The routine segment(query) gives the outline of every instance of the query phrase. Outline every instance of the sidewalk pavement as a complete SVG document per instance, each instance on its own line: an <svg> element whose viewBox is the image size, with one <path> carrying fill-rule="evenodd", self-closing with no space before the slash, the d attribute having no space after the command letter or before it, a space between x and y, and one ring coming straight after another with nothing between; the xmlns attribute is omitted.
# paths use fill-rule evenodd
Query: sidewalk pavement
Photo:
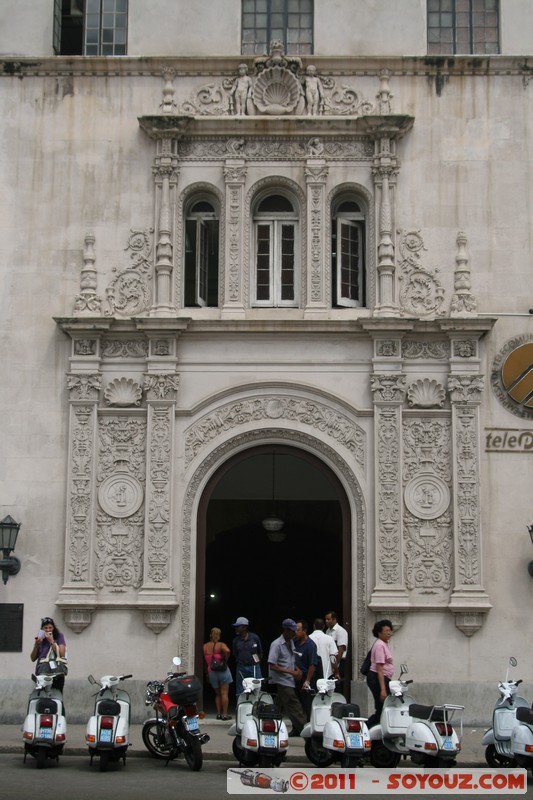
<svg viewBox="0 0 533 800"><path fill-rule="evenodd" d="M210 741L202 747L206 760L225 760L236 762L232 752L233 737L228 736L227 732L233 721L219 721L210 717L200 720L200 729L210 736ZM457 767L487 767L481 742L484 732L484 727L474 728L464 728L461 757L457 760ZM21 725L11 724L0 725L0 753L23 753ZM83 755L88 753L85 741L85 724L67 724L67 741L63 755ZM131 746L129 750L129 757L151 757L142 740L142 724L135 724L130 727ZM305 762L304 739L295 737L290 739L287 762ZM410 766L409 760L400 765Z"/></svg>

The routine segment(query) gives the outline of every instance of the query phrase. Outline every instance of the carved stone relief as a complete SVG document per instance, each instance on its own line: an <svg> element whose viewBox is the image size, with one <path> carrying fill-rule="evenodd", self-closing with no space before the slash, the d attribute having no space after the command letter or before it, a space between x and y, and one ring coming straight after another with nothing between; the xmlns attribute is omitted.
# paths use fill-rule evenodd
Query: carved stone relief
<svg viewBox="0 0 533 800"><path fill-rule="evenodd" d="M428 408L435 407L443 407L446 397L446 393L444 388L440 383L433 379L423 378L425 379L419 379L410 385L407 390L407 397L409 406L414 407Z"/></svg>
<svg viewBox="0 0 533 800"><path fill-rule="evenodd" d="M67 524L69 535L66 558L68 580L74 583L89 583L91 579L89 572L92 517L92 478L94 466L94 434L96 411L95 405L74 405L71 411L71 437L69 505L69 518Z"/></svg>
<svg viewBox="0 0 533 800"><path fill-rule="evenodd" d="M148 342L144 339L140 340L130 339L125 340L121 339L104 339L101 344L101 354L103 359L118 359L116 360L135 358L145 358L148 354Z"/></svg>
<svg viewBox="0 0 533 800"><path fill-rule="evenodd" d="M185 457L187 465L216 437L238 426L270 419L280 419L312 427L332 438L352 453L358 465L365 471L366 457L366 437L363 430L346 416L321 403L304 398L273 395L259 397L251 397L240 401L227 404L204 416L185 431Z"/></svg>
<svg viewBox="0 0 533 800"><path fill-rule="evenodd" d="M164 403L150 407L150 432L148 474L148 479L151 490L148 505L146 539L146 559L147 569L146 582L154 584L169 583L170 506L171 502L172 449L173 431L174 404ZM166 376L171 379L178 376Z"/></svg>
<svg viewBox="0 0 533 800"><path fill-rule="evenodd" d="M346 139L325 136L319 137L297 136L293 137L281 136L263 137L258 134L241 139L222 137L217 138L197 137L193 138L185 137L178 143L180 162L191 161L224 161L229 158L241 158L247 162L284 161L303 160L310 157L319 157L325 160L371 161L374 153L373 143L367 137L354 135Z"/></svg>
<svg viewBox="0 0 533 800"><path fill-rule="evenodd" d="M402 343L402 357L406 359L419 359L442 360L448 360L450 353L450 343L448 340L440 341L426 341L404 340Z"/></svg>
<svg viewBox="0 0 533 800"><path fill-rule="evenodd" d="M106 316L133 316L150 311L152 301L152 240L153 228L144 231L132 230L125 249L130 251L131 265L124 269L112 268L117 275L106 288L106 300L107 306L105 310Z"/></svg>
<svg viewBox="0 0 533 800"><path fill-rule="evenodd" d="M109 382L104 392L104 396L105 400L108 405L121 407L136 406L140 404L142 396L142 390L140 386L136 381L122 377L123 378L117 378Z"/></svg>
<svg viewBox="0 0 533 800"><path fill-rule="evenodd" d="M404 231L400 229L397 232L399 236L399 267L401 286L399 296L401 310L403 314L422 318L443 316L445 312L441 307L444 301L444 290L437 276L438 269L431 270L424 267L421 262L422 252L426 250L422 237L419 230Z"/></svg>
<svg viewBox="0 0 533 800"><path fill-rule="evenodd" d="M377 433L377 464L378 526L377 542L379 550L378 561L378 582L385 584L399 584L401 580L400 555L401 517L400 496L400 410L397 406L376 407L375 429Z"/></svg>

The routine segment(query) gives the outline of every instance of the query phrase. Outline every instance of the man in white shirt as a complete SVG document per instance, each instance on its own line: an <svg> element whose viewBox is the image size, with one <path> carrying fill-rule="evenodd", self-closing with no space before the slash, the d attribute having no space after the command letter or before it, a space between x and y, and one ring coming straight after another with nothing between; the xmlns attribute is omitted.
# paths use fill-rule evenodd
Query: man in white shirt
<svg viewBox="0 0 533 800"><path fill-rule="evenodd" d="M326 634L333 638L337 646L336 666L342 680L344 677L344 667L348 644L348 633L343 627L338 624L336 612L330 611L325 615L326 629Z"/></svg>
<svg viewBox="0 0 533 800"><path fill-rule="evenodd" d="M333 674L333 666L336 662L337 646L332 636L327 635L323 630L324 626L324 619L318 618L313 621L313 631L309 636L316 644L322 667L322 677L329 679Z"/></svg>

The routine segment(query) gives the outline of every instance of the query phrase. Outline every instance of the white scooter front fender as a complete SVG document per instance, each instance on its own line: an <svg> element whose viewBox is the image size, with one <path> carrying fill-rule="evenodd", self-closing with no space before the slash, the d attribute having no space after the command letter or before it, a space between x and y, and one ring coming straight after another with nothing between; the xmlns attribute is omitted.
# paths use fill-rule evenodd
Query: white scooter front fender
<svg viewBox="0 0 533 800"><path fill-rule="evenodd" d="M487 746L495 743L495 740L493 728L489 728L485 733L482 740L481 744L486 747Z"/></svg>
<svg viewBox="0 0 533 800"><path fill-rule="evenodd" d="M381 741L383 738L383 733L381 725L374 725L369 731L369 736L371 741Z"/></svg>

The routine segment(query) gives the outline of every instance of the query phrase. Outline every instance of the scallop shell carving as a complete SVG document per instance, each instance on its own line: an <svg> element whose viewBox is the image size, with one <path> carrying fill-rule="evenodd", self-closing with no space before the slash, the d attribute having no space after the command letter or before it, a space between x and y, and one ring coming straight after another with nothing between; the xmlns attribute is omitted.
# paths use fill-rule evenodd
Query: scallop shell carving
<svg viewBox="0 0 533 800"><path fill-rule="evenodd" d="M104 396L107 404L113 406L126 407L140 404L142 395L142 390L139 384L132 379L127 379L123 377L115 379L108 384L104 392Z"/></svg>
<svg viewBox="0 0 533 800"><path fill-rule="evenodd" d="M445 401L446 393L442 385L433 379L424 378L416 381L410 385L407 391L407 397L409 406L415 406L425 408L429 408L437 406L442 407Z"/></svg>
<svg viewBox="0 0 533 800"><path fill-rule="evenodd" d="M289 70L278 67L272 67L265 70L257 77L253 90L253 100L258 109L263 113L274 115L287 114L293 112L296 107L301 96L301 88L298 80Z"/></svg>

